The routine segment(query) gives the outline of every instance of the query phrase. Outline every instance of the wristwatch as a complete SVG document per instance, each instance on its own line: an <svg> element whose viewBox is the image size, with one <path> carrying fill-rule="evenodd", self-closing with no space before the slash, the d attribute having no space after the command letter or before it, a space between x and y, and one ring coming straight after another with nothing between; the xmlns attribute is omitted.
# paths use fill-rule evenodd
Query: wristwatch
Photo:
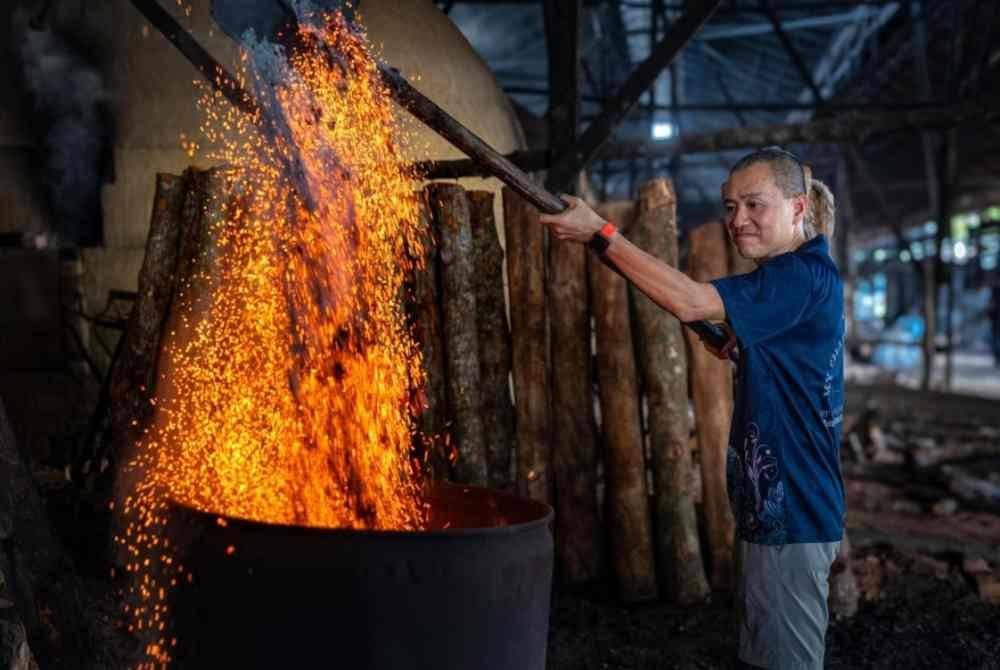
<svg viewBox="0 0 1000 670"><path fill-rule="evenodd" d="M603 255L607 250L610 245L610 240L617 231L616 226L609 221L605 223L599 231L595 233L587 243L588 247L593 251L599 255Z"/></svg>

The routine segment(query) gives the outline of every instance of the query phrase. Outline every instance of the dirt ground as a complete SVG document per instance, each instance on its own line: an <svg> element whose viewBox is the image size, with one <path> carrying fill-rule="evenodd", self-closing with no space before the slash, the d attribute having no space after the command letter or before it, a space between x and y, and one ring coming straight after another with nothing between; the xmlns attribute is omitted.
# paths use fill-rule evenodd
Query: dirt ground
<svg viewBox="0 0 1000 670"><path fill-rule="evenodd" d="M863 602L853 619L832 622L828 632L826 667L838 670L882 669L887 670L1000 670L1000 607L981 603L972 587L954 566L944 578L921 573L925 567L908 563L909 557L890 550L872 549L856 552L855 563L863 567L869 555L884 564L899 566L899 573L886 575L877 599ZM548 670L661 670L727 669L732 667L736 641L728 605L720 595L704 606L683 608L657 604L627 608L615 604L606 585L579 592L557 591L553 599Z"/></svg>
<svg viewBox="0 0 1000 670"><path fill-rule="evenodd" d="M996 573L1000 559L1000 515L965 510L942 518L912 501L901 508L897 501L906 500L903 490L884 485L847 479L848 527L852 545L852 563L860 593L859 610L852 618L832 621L828 630L826 668L838 670L1000 670L1000 606L982 603L975 580L963 571L963 559L984 557ZM549 644L549 670L725 670L734 666L736 638L727 594L715 594L709 604L693 607L677 607L659 603L626 608L616 603L613 585L603 584L580 590L557 589L554 595Z"/></svg>

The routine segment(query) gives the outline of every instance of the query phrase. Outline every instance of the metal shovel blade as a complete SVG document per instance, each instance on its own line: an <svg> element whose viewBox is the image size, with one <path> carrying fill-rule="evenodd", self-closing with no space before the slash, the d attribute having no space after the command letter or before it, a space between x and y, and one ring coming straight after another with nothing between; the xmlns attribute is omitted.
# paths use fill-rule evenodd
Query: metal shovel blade
<svg viewBox="0 0 1000 670"><path fill-rule="evenodd" d="M342 0L211 0L211 13L216 22L225 33L238 42L245 43L248 31L253 30L257 40L274 41L279 30L296 21L296 8L300 11L341 11L349 22L353 20L354 10L360 2L356 0L349 5Z"/></svg>

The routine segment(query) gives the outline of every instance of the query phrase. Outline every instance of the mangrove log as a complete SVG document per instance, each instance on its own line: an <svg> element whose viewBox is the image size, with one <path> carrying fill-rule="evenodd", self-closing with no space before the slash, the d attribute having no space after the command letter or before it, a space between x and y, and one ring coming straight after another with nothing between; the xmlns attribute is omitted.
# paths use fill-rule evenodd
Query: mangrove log
<svg viewBox="0 0 1000 670"><path fill-rule="evenodd" d="M690 489L691 454L688 448L689 428L687 386L687 358L680 322L635 288L630 286L635 322L638 360L647 407L647 416L654 495L653 512L656 545L659 559L658 582L672 601L687 604L704 600L710 591L703 564L698 534L697 516ZM672 267L676 267L678 259L676 215L676 196L668 179L659 178L640 186L637 216L628 233L629 239L639 247Z"/></svg>
<svg viewBox="0 0 1000 670"><path fill-rule="evenodd" d="M606 515L613 555L613 563L622 599L630 603L653 599L658 595L641 427L638 380L629 319L628 292L626 280L594 258L589 258L589 274L597 344L597 374L605 451ZM614 221L626 229L634 214L634 206L629 202L627 206L606 207L599 210L603 217Z"/></svg>
<svg viewBox="0 0 1000 670"><path fill-rule="evenodd" d="M691 386L703 479L703 496L709 548L711 557L711 585L717 589L730 589L734 575L733 564L734 521L728 498L726 483L726 457L733 406L732 368L729 362L720 360L705 349L693 333L686 331L691 373ZM726 238L723 224L714 220L691 231L687 273L696 281L705 281L725 276L728 269Z"/></svg>
<svg viewBox="0 0 1000 670"><path fill-rule="evenodd" d="M551 442L550 404L547 376L548 371L544 267L545 228L538 222L539 211L510 189L505 187L503 194L506 252L512 345L512 364L517 432L517 491L522 495L549 503L553 498L550 478Z"/></svg>
<svg viewBox="0 0 1000 670"><path fill-rule="evenodd" d="M149 425L154 408L150 401L156 390L158 362L162 336L175 289L179 247L182 225L181 213L186 193L186 179L180 176L160 173L156 178L156 185L146 249L139 275L137 295L126 329L118 360L111 372L110 391L111 405L112 453L118 456L125 455Z"/></svg>
<svg viewBox="0 0 1000 670"><path fill-rule="evenodd" d="M476 295L470 288L474 282L473 244L468 197L463 188L455 184L438 183L427 186L428 198L438 237L442 317L445 353L446 391L452 418L452 434L457 450L457 458L453 466L456 479L462 483L487 485L487 461L483 422L480 413L480 391L479 344L476 323Z"/></svg>
<svg viewBox="0 0 1000 670"><path fill-rule="evenodd" d="M549 252L548 290L552 341L553 471L555 482L556 516L555 522L556 558L560 579L568 583L581 583L597 577L601 558L601 535L597 496L598 439L593 410L593 386L591 356L591 328L587 292L586 248L580 244L552 239Z"/></svg>
<svg viewBox="0 0 1000 670"><path fill-rule="evenodd" d="M476 300L476 323L478 331L481 390L481 411L486 447L488 481L490 488L509 489L511 482L510 470L514 441L514 411L510 394L509 376L511 367L511 346L503 284L503 251L497 233L494 212L494 197L491 191L469 191L468 195L474 248L474 279L473 284Z"/></svg>
<svg viewBox="0 0 1000 670"><path fill-rule="evenodd" d="M412 333L421 356L424 379L418 394L417 436L419 456L432 479L440 481L452 478L445 434L447 422L447 407L445 385L443 339L438 293L437 247L427 198L421 196L419 238L408 252L413 268L409 278L410 290L408 310Z"/></svg>

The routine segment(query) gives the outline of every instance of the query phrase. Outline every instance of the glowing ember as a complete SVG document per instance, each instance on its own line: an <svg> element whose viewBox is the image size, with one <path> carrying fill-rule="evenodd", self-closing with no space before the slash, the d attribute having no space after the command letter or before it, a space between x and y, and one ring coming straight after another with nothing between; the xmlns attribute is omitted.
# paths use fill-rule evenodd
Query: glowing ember
<svg viewBox="0 0 1000 670"><path fill-rule="evenodd" d="M219 95L206 95L205 139L222 149L211 156L227 163L225 201L212 203L203 249L174 309L181 315L167 347L155 421L129 467L139 481L124 503L125 532L118 540L129 553L134 586L129 612L135 630L156 630L143 667L166 667L174 642L166 634L168 588L191 575L176 561L164 529L170 499L219 515L307 526L394 529L418 528L423 522L417 474L409 459L411 440L410 388L421 381L419 360L405 325L399 297L407 267L405 249L417 251L418 206L412 177L403 164L389 101L363 37L347 28L339 14L323 18L323 29L303 28L276 88L266 89L274 106L264 105L267 117L251 118L223 105Z"/></svg>

